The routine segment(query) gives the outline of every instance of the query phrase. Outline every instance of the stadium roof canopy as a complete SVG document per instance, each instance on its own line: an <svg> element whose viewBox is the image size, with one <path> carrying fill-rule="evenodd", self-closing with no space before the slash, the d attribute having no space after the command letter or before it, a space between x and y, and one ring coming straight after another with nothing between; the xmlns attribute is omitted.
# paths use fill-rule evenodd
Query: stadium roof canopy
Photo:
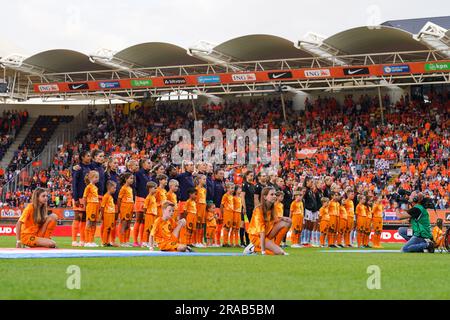
<svg viewBox="0 0 450 320"><path fill-rule="evenodd" d="M128 73L131 69L176 66L185 66L214 64L228 67L230 63L252 61L294 59L305 59L300 64L311 64L311 58L326 59L330 61L330 56L355 55L363 55L381 53L392 53L410 51L421 51L441 49L448 50L450 17L430 18L388 21L377 27L358 27L343 31L327 38L319 36L307 46L302 46L287 39L275 35L259 34L248 35L235 38L218 45L211 45L197 55L188 50L173 44L161 42L153 42L138 44L117 52L104 49L100 50L99 54L89 56L79 52L61 49L42 52L29 57L15 56L10 59L5 55L2 64L23 73L34 74L30 71L40 70L33 75L56 73L91 72L103 70L120 70ZM425 37L420 38L417 35L427 23L432 23L437 35L425 33ZM340 64L353 64L362 63L357 59L347 58L339 61ZM422 55L406 56L407 60L422 59L426 53ZM133 75L142 76L148 76L144 71ZM241 67L245 69L246 65L242 63ZM281 67L273 63L273 67ZM293 62L290 67L296 67ZM442 35L446 38L442 42Z"/></svg>
<svg viewBox="0 0 450 320"><path fill-rule="evenodd" d="M188 55L186 49L169 43L157 42L151 42L149 43L144 43L129 47L115 54L114 57L123 60L133 63L138 67L159 67L164 66L187 65L204 64L204 61Z"/></svg>
<svg viewBox="0 0 450 320"><path fill-rule="evenodd" d="M406 31L410 33L415 34L419 33L422 28L427 22L431 22L440 26L446 29L450 29L450 16L444 16L440 17L418 18L414 19L392 20L383 23L380 25L392 27Z"/></svg>
<svg viewBox="0 0 450 320"><path fill-rule="evenodd" d="M276 59L281 59L302 58L313 57L310 53L296 48L292 41L274 35L258 34L248 35L232 39L215 47L214 50L235 58L241 61L271 60Z"/></svg>
<svg viewBox="0 0 450 320"><path fill-rule="evenodd" d="M413 51L430 50L427 46L413 39L412 34L399 29L381 26L376 28L360 27L351 29L341 32L326 39L324 42L333 47L346 54L362 54L388 52Z"/></svg>

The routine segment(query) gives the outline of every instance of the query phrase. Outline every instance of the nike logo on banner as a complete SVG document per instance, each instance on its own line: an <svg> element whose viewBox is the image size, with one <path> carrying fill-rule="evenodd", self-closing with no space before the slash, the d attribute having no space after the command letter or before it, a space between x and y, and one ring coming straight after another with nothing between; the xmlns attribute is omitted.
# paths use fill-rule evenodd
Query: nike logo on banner
<svg viewBox="0 0 450 320"><path fill-rule="evenodd" d="M288 79L293 78L292 72L269 72L268 75L269 78L272 79Z"/></svg>
<svg viewBox="0 0 450 320"><path fill-rule="evenodd" d="M351 74L355 74L363 70L364 69L357 69L355 70L349 70L348 73Z"/></svg>
<svg viewBox="0 0 450 320"><path fill-rule="evenodd" d="M87 90L89 89L89 85L86 83L81 83L77 84L69 84L69 89L72 90Z"/></svg>
<svg viewBox="0 0 450 320"><path fill-rule="evenodd" d="M343 70L345 75L367 75L371 72L369 72L369 68L365 67L361 68L344 68Z"/></svg>

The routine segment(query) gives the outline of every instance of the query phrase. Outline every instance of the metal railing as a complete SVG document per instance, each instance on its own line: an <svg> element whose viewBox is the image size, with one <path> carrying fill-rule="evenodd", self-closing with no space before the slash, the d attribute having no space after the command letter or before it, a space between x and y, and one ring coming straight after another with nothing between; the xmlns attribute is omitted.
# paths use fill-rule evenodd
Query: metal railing
<svg viewBox="0 0 450 320"><path fill-rule="evenodd" d="M25 177L30 178L32 177L36 169L32 164L36 162L42 161L42 165L39 167L46 168L50 167L54 158L58 151L58 147L65 143L74 141L76 137L86 126L88 122L88 116L90 109L87 105L80 114L75 117L70 123L66 123L60 124L53 134L53 138L49 141L43 151L38 155L32 159L32 161L18 171L15 172L13 178L6 182L2 189L1 198L4 203L7 192L15 191L19 190L23 191L26 183Z"/></svg>

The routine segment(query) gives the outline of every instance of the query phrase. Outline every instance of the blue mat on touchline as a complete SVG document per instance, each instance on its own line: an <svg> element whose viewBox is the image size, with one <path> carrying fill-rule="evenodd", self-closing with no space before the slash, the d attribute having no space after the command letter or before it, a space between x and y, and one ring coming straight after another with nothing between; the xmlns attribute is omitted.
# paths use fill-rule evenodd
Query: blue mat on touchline
<svg viewBox="0 0 450 320"><path fill-rule="evenodd" d="M102 250L81 250L59 249L0 249L0 259L28 259L63 258L99 258L122 257L190 257L194 256L199 257L207 257L209 256L213 257L228 256L245 256L240 253L182 253L173 252L149 251Z"/></svg>

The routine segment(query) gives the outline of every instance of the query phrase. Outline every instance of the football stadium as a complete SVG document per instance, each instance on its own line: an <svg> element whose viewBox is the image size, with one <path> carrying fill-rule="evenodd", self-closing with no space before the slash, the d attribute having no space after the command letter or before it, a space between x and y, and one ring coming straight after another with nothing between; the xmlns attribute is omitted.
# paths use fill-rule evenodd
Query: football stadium
<svg viewBox="0 0 450 320"><path fill-rule="evenodd" d="M446 300L450 298L450 279L444 276L450 265L450 158L450 16L389 20L372 26L360 25L324 37L312 31L296 40L265 33L242 34L218 44L192 39L189 47L166 41L162 33L159 42L144 42L117 50L93 48L89 54L70 49L49 49L26 56L0 47L0 300L320 300L417 299Z"/></svg>

